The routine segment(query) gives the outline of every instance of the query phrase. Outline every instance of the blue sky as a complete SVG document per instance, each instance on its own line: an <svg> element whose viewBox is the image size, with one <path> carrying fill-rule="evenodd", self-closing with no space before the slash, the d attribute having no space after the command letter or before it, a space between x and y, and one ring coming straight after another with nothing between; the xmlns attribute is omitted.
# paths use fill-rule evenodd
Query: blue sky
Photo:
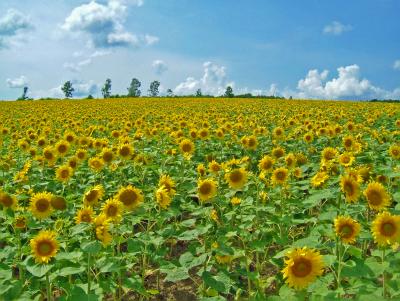
<svg viewBox="0 0 400 301"><path fill-rule="evenodd" d="M100 89L106 78L112 79L112 93L125 93L131 79L137 76L142 82L142 92L146 91L151 80L160 80L162 94L170 87L176 94L189 94L200 88L203 92L217 95L222 94L227 85L233 85L235 93L274 94L304 98L345 99L400 98L400 17L400 0L311 1L185 0L117 0L87 1L1 0L0 5L0 99L14 99L21 95L23 86L28 85L31 97L61 97L60 85L67 80L72 80L79 98L90 94L101 97Z"/></svg>

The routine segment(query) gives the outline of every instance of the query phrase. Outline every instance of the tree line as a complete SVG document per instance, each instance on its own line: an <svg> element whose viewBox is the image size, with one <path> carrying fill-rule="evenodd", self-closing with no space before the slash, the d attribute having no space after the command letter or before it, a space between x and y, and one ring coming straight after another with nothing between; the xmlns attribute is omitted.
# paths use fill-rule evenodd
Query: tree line
<svg viewBox="0 0 400 301"><path fill-rule="evenodd" d="M142 96L142 92L140 89L142 85L140 81L136 78L133 78L127 90L127 94L125 95L111 94L112 83L111 79L107 78L105 82L101 89L101 91L103 98L119 98L134 97L138 97ZM282 98L284 97L272 96L254 96L250 93L235 95L231 86L227 86L224 94L220 96L229 98L238 97L248 98L255 97ZM151 97L159 97L159 92L160 82L156 80L151 82L149 87L147 91L148 93L147 95ZM167 97L215 97L212 95L206 95L202 93L201 89L197 89L194 95L184 95L182 96L174 95L172 89L167 89L166 94ZM72 98L74 90L73 85L71 81L66 81L61 89L64 94L66 98ZM86 98L91 99L94 97L90 95Z"/></svg>

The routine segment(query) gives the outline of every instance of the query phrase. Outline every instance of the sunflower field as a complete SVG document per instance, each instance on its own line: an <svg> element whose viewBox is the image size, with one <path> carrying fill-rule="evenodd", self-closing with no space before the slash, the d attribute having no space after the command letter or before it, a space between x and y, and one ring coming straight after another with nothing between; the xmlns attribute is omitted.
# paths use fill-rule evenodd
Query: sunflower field
<svg viewBox="0 0 400 301"><path fill-rule="evenodd" d="M400 105L391 103L376 103L247 99L206 99L130 98L132 99L0 102L0 300L341 300L400 300Z"/></svg>

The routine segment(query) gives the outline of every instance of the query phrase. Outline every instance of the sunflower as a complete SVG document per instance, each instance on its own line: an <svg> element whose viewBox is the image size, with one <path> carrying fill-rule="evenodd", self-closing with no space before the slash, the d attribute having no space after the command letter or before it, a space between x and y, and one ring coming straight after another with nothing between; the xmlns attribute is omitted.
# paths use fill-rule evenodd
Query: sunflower
<svg viewBox="0 0 400 301"><path fill-rule="evenodd" d="M241 168L237 168L225 174L225 176L224 176L226 181L232 189L240 189L246 184L248 176L248 172L242 167Z"/></svg>
<svg viewBox="0 0 400 301"><path fill-rule="evenodd" d="M116 199L108 199L102 207L102 212L106 217L108 219L111 221L118 222L121 220L122 216L123 207L123 203Z"/></svg>
<svg viewBox="0 0 400 301"><path fill-rule="evenodd" d="M27 225L27 221L25 216L19 215L21 216L16 216L14 220L14 224L15 228L20 229L25 229Z"/></svg>
<svg viewBox="0 0 400 301"><path fill-rule="evenodd" d="M164 186L164 188L171 197L172 197L175 195L176 191L176 185L173 179L168 175L162 175L159 180L159 184L158 182L159 187Z"/></svg>
<svg viewBox="0 0 400 301"><path fill-rule="evenodd" d="M240 204L241 203L241 199L237 197L233 197L230 201L231 204L235 206Z"/></svg>
<svg viewBox="0 0 400 301"><path fill-rule="evenodd" d="M296 165L296 158L294 154L293 153L289 153L285 158L285 162L288 168L291 169L295 167Z"/></svg>
<svg viewBox="0 0 400 301"><path fill-rule="evenodd" d="M286 283L291 287L293 287L298 290L305 288L316 279L316 277L322 275L324 266L322 258L319 251L305 247L301 248L297 248L287 253L288 259L285 259L285 267L282 271L284 279L286 277Z"/></svg>
<svg viewBox="0 0 400 301"><path fill-rule="evenodd" d="M57 153L60 157L62 157L66 155L70 148L70 144L66 141L62 140L55 145L55 149Z"/></svg>
<svg viewBox="0 0 400 301"><path fill-rule="evenodd" d="M129 144L122 144L118 149L118 155L123 159L127 160L131 158L134 152L134 151L133 147Z"/></svg>
<svg viewBox="0 0 400 301"><path fill-rule="evenodd" d="M400 158L400 145L392 145L389 149L389 155L394 159L399 160Z"/></svg>
<svg viewBox="0 0 400 301"><path fill-rule="evenodd" d="M102 158L94 157L89 159L89 164L90 168L96 172L100 172L104 166L104 162Z"/></svg>
<svg viewBox="0 0 400 301"><path fill-rule="evenodd" d="M303 136L303 140L307 143L311 143L313 141L314 137L312 133L310 132L308 133L307 133Z"/></svg>
<svg viewBox="0 0 400 301"><path fill-rule="evenodd" d="M217 183L212 179L207 179L201 180L201 178L198 182L198 194L201 201L204 202L209 200L214 197L217 193Z"/></svg>
<svg viewBox="0 0 400 301"><path fill-rule="evenodd" d="M114 159L114 154L112 150L108 148L104 148L101 153L100 156L102 159L106 164L110 164Z"/></svg>
<svg viewBox="0 0 400 301"><path fill-rule="evenodd" d="M191 139L184 139L180 142L179 147L180 149L183 154L191 154L193 153L195 149L194 144Z"/></svg>
<svg viewBox="0 0 400 301"><path fill-rule="evenodd" d="M7 208L16 209L18 205L18 201L17 201L16 197L4 192L1 192L0 190L0 204L4 207L2 208Z"/></svg>
<svg viewBox="0 0 400 301"><path fill-rule="evenodd" d="M92 223L93 221L93 217L94 213L92 208L90 207L86 207L81 209L77 212L75 219L77 224L83 223Z"/></svg>
<svg viewBox="0 0 400 301"><path fill-rule="evenodd" d="M75 152L77 153L75 154L78 159L78 160L82 161L86 159L87 155L87 151L84 149L79 149Z"/></svg>
<svg viewBox="0 0 400 301"><path fill-rule="evenodd" d="M278 128L274 128L273 131L273 136L277 139L282 139L284 136L284 131L282 127L276 127Z"/></svg>
<svg viewBox="0 0 400 301"><path fill-rule="evenodd" d="M355 159L356 158L352 155L348 153L344 153L339 156L339 162L342 166L347 167L348 167L352 165Z"/></svg>
<svg viewBox="0 0 400 301"><path fill-rule="evenodd" d="M323 171L319 171L311 180L311 182L312 186L316 188L322 186L329 178L328 174L327 173Z"/></svg>
<svg viewBox="0 0 400 301"><path fill-rule="evenodd" d="M221 170L221 166L217 161L213 160L208 164L208 168L211 173L217 173Z"/></svg>
<svg viewBox="0 0 400 301"><path fill-rule="evenodd" d="M67 165L62 165L64 166L60 166L56 171L56 179L61 182L67 182L71 177L73 173L73 169L71 167Z"/></svg>
<svg viewBox="0 0 400 301"><path fill-rule="evenodd" d="M281 158L281 157L285 156L285 150L281 147L275 147L272 151L272 156L276 158L277 159Z"/></svg>
<svg viewBox="0 0 400 301"><path fill-rule="evenodd" d="M350 244L355 243L356 238L358 235L360 231L361 227L359 223L355 220L350 217L344 216L339 216L334 220L334 224L336 235L345 243L346 243Z"/></svg>
<svg viewBox="0 0 400 301"><path fill-rule="evenodd" d="M364 191L363 193L367 201L370 208L378 211L384 209L390 205L390 197L389 195L382 184L377 182L371 182Z"/></svg>
<svg viewBox="0 0 400 301"><path fill-rule="evenodd" d="M360 190L359 183L352 177L348 175L344 176L342 176L340 180L340 186L342 191L345 195L347 203L348 202L353 203L357 201L360 195Z"/></svg>
<svg viewBox="0 0 400 301"><path fill-rule="evenodd" d="M163 184L162 186L157 189L155 193L156 197L156 200L158 204L162 209L166 209L170 206L171 202L171 197Z"/></svg>
<svg viewBox="0 0 400 301"><path fill-rule="evenodd" d="M67 163L68 166L74 170L78 167L78 163L79 159L75 156L74 156L70 158L69 159Z"/></svg>
<svg viewBox="0 0 400 301"><path fill-rule="evenodd" d="M102 242L103 246L108 246L112 241L112 236L110 233L109 225L108 221L105 221L103 222L97 226L96 226L95 230L96 238L100 240Z"/></svg>
<svg viewBox="0 0 400 301"><path fill-rule="evenodd" d="M320 161L325 162L330 162L336 158L338 153L337 149L335 148L329 147L325 147L327 148L324 148L321 154L322 160Z"/></svg>
<svg viewBox="0 0 400 301"><path fill-rule="evenodd" d="M258 140L257 140L256 136L252 135L252 136L247 137L247 143L246 148L250 150L254 150L256 149L258 144Z"/></svg>
<svg viewBox="0 0 400 301"><path fill-rule="evenodd" d="M197 172L198 172L200 176L204 176L206 173L206 169L204 165L205 164L200 163L197 167Z"/></svg>
<svg viewBox="0 0 400 301"><path fill-rule="evenodd" d="M355 141L353 136L348 136L350 135L343 137L342 142L343 140L343 145L347 151L351 150L354 147Z"/></svg>
<svg viewBox="0 0 400 301"><path fill-rule="evenodd" d="M400 242L400 216L396 215L391 215L389 212L385 211L378 214L372 223L372 234L376 243L382 247L396 243Z"/></svg>
<svg viewBox="0 0 400 301"><path fill-rule="evenodd" d="M51 258L55 256L59 248L58 243L56 239L56 233L53 231L49 231L45 230L40 232L37 236L30 240L30 244L34 258L37 263L48 263Z"/></svg>
<svg viewBox="0 0 400 301"><path fill-rule="evenodd" d="M128 210L132 210L138 207L142 203L144 199L143 194L141 190L131 185L128 185L128 186L120 188L115 198L117 200L123 204L125 209Z"/></svg>
<svg viewBox="0 0 400 301"><path fill-rule="evenodd" d="M56 158L54 151L54 149L50 146L48 146L43 149L43 157L44 157L46 161L51 162L53 162Z"/></svg>
<svg viewBox="0 0 400 301"><path fill-rule="evenodd" d="M279 167L273 171L271 178L273 185L284 185L286 182L288 178L288 173L289 175L288 169L287 169L283 167Z"/></svg>
<svg viewBox="0 0 400 301"><path fill-rule="evenodd" d="M265 155L259 162L258 167L260 171L268 172L272 170L274 164L274 160L271 156L267 155Z"/></svg>
<svg viewBox="0 0 400 301"><path fill-rule="evenodd" d="M30 201L30 209L32 213L35 217L39 219L43 219L47 217L52 213L53 209L51 205L51 200L53 196L51 193L45 192L40 192L42 193L37 193L33 195Z"/></svg>
<svg viewBox="0 0 400 301"><path fill-rule="evenodd" d="M97 204L100 199L104 196L104 189L102 185L96 185L96 186L92 188L85 193L83 198L83 202L85 206L92 206L92 207Z"/></svg>
<svg viewBox="0 0 400 301"><path fill-rule="evenodd" d="M52 207L56 210L57 210L61 211L66 209L67 207L67 203L65 199L63 197L59 196L55 196L53 195L50 202Z"/></svg>

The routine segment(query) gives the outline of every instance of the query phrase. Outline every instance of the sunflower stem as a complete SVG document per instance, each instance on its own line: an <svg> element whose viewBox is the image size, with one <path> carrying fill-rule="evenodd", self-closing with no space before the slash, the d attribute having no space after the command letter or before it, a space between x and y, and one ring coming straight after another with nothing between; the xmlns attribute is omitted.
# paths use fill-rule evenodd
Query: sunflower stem
<svg viewBox="0 0 400 301"><path fill-rule="evenodd" d="M88 255L88 262L87 271L88 287L87 292L88 296L90 294L91 286L91 281L90 268L90 264L91 256L89 252Z"/></svg>
<svg viewBox="0 0 400 301"><path fill-rule="evenodd" d="M47 301L51 301L52 300L51 295L51 287L49 279L49 276L47 272L46 275L46 287L47 297Z"/></svg>
<svg viewBox="0 0 400 301"><path fill-rule="evenodd" d="M383 293L383 297L385 300L386 296L386 274L384 265L385 255L385 249L382 250L382 255L381 262L383 267L382 278Z"/></svg>

